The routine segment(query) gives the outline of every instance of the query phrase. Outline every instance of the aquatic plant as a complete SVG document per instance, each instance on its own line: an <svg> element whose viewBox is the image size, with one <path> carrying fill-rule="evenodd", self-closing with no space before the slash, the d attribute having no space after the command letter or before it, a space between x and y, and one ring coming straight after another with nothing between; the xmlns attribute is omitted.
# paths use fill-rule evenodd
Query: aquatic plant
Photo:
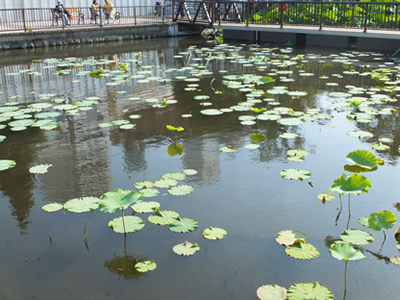
<svg viewBox="0 0 400 300"><path fill-rule="evenodd" d="M396 221L396 218L392 211L387 210L383 210L378 213L378 212L371 213L369 217L368 218L368 226L375 231L382 231L384 236L384 238L380 249L378 253L381 251L386 240L386 235L385 231L391 228L392 228Z"/></svg>

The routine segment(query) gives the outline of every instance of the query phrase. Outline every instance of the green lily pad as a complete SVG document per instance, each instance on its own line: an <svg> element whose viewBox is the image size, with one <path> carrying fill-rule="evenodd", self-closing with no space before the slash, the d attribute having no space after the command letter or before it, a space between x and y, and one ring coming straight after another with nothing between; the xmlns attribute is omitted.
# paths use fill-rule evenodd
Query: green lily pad
<svg viewBox="0 0 400 300"><path fill-rule="evenodd" d="M252 150L260 148L260 145L256 144L248 144L244 146L244 148Z"/></svg>
<svg viewBox="0 0 400 300"><path fill-rule="evenodd" d="M198 223L196 219L188 218L183 218L177 217L174 222L169 224L168 226L171 231L179 233L184 233L191 232L197 229L198 227Z"/></svg>
<svg viewBox="0 0 400 300"><path fill-rule="evenodd" d="M180 180L184 180L186 177L186 175L182 173L167 173L162 176L163 179L169 179Z"/></svg>
<svg viewBox="0 0 400 300"><path fill-rule="evenodd" d="M286 288L276 285L263 285L257 289L257 295L259 299L264 300L285 300L287 291Z"/></svg>
<svg viewBox="0 0 400 300"><path fill-rule="evenodd" d="M312 259L318 257L320 253L319 252L312 244L307 243L303 240L300 239L295 242L291 245L287 247L285 251L288 255L297 259L308 260L308 259Z"/></svg>
<svg viewBox="0 0 400 300"><path fill-rule="evenodd" d="M142 195L143 193L143 197L154 197L156 196L160 193L158 189L154 188L144 188L139 191Z"/></svg>
<svg viewBox="0 0 400 300"><path fill-rule="evenodd" d="M181 172L184 174L188 176L194 175L198 173L198 171L193 169L185 169Z"/></svg>
<svg viewBox="0 0 400 300"><path fill-rule="evenodd" d="M135 266L134 266L137 271L142 273L146 272L151 271L157 268L157 266L153 259L152 261L143 261L135 264Z"/></svg>
<svg viewBox="0 0 400 300"><path fill-rule="evenodd" d="M131 206L133 203L142 201L143 197L141 193L131 190L114 189L116 190L108 192L102 195L99 201L99 205L100 211L105 212L113 213L117 212L121 209L125 209Z"/></svg>
<svg viewBox="0 0 400 300"><path fill-rule="evenodd" d="M289 139L298 137L298 134L294 133L282 133L284 134L280 134L279 137Z"/></svg>
<svg viewBox="0 0 400 300"><path fill-rule="evenodd" d="M226 146L219 148L219 151L227 153L230 153L236 151L236 148L233 148L233 147L229 145L230 146Z"/></svg>
<svg viewBox="0 0 400 300"><path fill-rule="evenodd" d="M340 241L336 241L331 245L330 249L331 253L332 256L339 260L346 260L344 261L353 260L357 260L365 258L365 257L361 251L362 250L357 250L352 247L350 243Z"/></svg>
<svg viewBox="0 0 400 300"><path fill-rule="evenodd" d="M174 186L168 189L168 193L172 195L179 196L181 196L189 194L193 192L194 192L194 188L192 186L188 185L177 185L179 186Z"/></svg>
<svg viewBox="0 0 400 300"><path fill-rule="evenodd" d="M47 204L43 206L42 205L42 210L44 210L46 212L53 212L61 210L63 207L63 205L58 203L51 203Z"/></svg>
<svg viewBox="0 0 400 300"><path fill-rule="evenodd" d="M101 128L106 128L111 127L114 125L111 123L102 123L98 124L98 127Z"/></svg>
<svg viewBox="0 0 400 300"><path fill-rule="evenodd" d="M154 186L154 183L150 181L140 181L142 182L138 182L134 184L134 187L138 189L151 188Z"/></svg>
<svg viewBox="0 0 400 300"><path fill-rule="evenodd" d="M375 136L371 133L366 131L358 130L353 130L355 131L350 131L346 132L346 134L352 137L361 138L369 138Z"/></svg>
<svg viewBox="0 0 400 300"><path fill-rule="evenodd" d="M184 256L190 256L194 254L198 251L200 250L200 248L197 243L195 243L193 244L187 241L184 241L186 242L174 246L173 248L173 252L179 255Z"/></svg>
<svg viewBox="0 0 400 300"><path fill-rule="evenodd" d="M374 144L370 146L371 148L375 150L382 151L390 149L390 146L386 145L381 142L377 143L379 144Z"/></svg>
<svg viewBox="0 0 400 300"><path fill-rule="evenodd" d="M348 194L353 193L351 194L360 195L363 191L363 193L367 193L369 188L371 185L369 179L360 174L353 174L350 176L344 174L334 181L330 189L330 191L334 192L338 192L340 194Z"/></svg>
<svg viewBox="0 0 400 300"><path fill-rule="evenodd" d="M312 173L306 170L290 168L291 169L286 169L281 171L280 174L282 178L286 178L292 180L298 180L303 181L303 180L311 177L312 175Z"/></svg>
<svg viewBox="0 0 400 300"><path fill-rule="evenodd" d="M306 151L301 149L290 149L292 150L288 150L287 153L289 156L304 157L310 154Z"/></svg>
<svg viewBox="0 0 400 300"><path fill-rule="evenodd" d="M383 210L378 213L379 212L375 212L370 215L368 219L368 224L370 228L376 231L387 230L391 228L392 228L396 221L396 218L394 214L389 210Z"/></svg>
<svg viewBox="0 0 400 300"><path fill-rule="evenodd" d="M128 117L131 119L139 119L143 116L140 114L133 114Z"/></svg>
<svg viewBox="0 0 400 300"><path fill-rule="evenodd" d="M368 217L360 217L358 220L361 225L369 228L368 219Z"/></svg>
<svg viewBox="0 0 400 300"><path fill-rule="evenodd" d="M159 188L169 188L177 185L178 183L179 182L173 179L159 179L161 180L156 180L153 185Z"/></svg>
<svg viewBox="0 0 400 300"><path fill-rule="evenodd" d="M298 125L302 125L306 123L304 119L302 118L280 118L277 122L282 125L291 125L293 126Z"/></svg>
<svg viewBox="0 0 400 300"><path fill-rule="evenodd" d="M223 238L227 233L224 229L218 228L210 227L206 229L205 229L203 233L203 237L207 239L214 240L218 240Z"/></svg>
<svg viewBox="0 0 400 300"><path fill-rule="evenodd" d="M129 120L115 120L111 122L113 125L122 126L120 125L125 125L130 123Z"/></svg>
<svg viewBox="0 0 400 300"><path fill-rule="evenodd" d="M148 202L142 201L143 202L137 203L131 206L134 211L140 213L150 213L154 211L155 209L160 207L161 206L160 203L152 201Z"/></svg>
<svg viewBox="0 0 400 300"><path fill-rule="evenodd" d="M176 211L161 211L157 208L155 208L154 213L154 214L149 216L148 219L151 223L159 225L167 225L176 221L176 218L179 217L179 213L175 212Z"/></svg>
<svg viewBox="0 0 400 300"><path fill-rule="evenodd" d="M287 291L287 296L288 300L304 300L308 299L319 300L325 300L334 299L334 295L332 291L328 288L324 286L319 284L319 282L314 283L297 283L289 287Z"/></svg>
<svg viewBox="0 0 400 300"><path fill-rule="evenodd" d="M68 211L76 213L81 213L86 212L93 211L99 207L98 202L99 202L99 198L93 197L82 197L80 198L75 198L68 201L64 204L64 208Z"/></svg>
<svg viewBox="0 0 400 300"><path fill-rule="evenodd" d="M298 231L292 230L285 230L280 232L279 232L277 236L276 241L280 244L284 246L288 246L293 245L296 241L301 240L305 241L309 238L306 235Z"/></svg>
<svg viewBox="0 0 400 300"><path fill-rule="evenodd" d="M15 167L16 163L15 161L11 160L3 159L5 160L0 160L0 171L6 170L11 168Z"/></svg>
<svg viewBox="0 0 400 300"><path fill-rule="evenodd" d="M207 116L215 116L223 114L223 111L216 109L203 109L205 110L201 110L200 113Z"/></svg>
<svg viewBox="0 0 400 300"><path fill-rule="evenodd" d="M123 217L118 217L112 220L108 223L108 225L114 232L119 233L127 233L136 232L143 228L145 224L145 222L140 218L136 216L124 216L123 220ZM125 231L124 228L124 224L125 222Z"/></svg>
<svg viewBox="0 0 400 300"><path fill-rule="evenodd" d="M136 127L136 124L127 124L119 126L120 129L127 130L132 129Z"/></svg>
<svg viewBox="0 0 400 300"><path fill-rule="evenodd" d="M42 174L47 173L48 169L48 168L52 166L52 164L40 164L35 166L34 166L29 169L29 172L33 174Z"/></svg>
<svg viewBox="0 0 400 300"><path fill-rule="evenodd" d="M263 142L266 138L266 136L261 134L262 133L257 133L255 134L250 137L250 141L251 141L256 144Z"/></svg>
<svg viewBox="0 0 400 300"><path fill-rule="evenodd" d="M357 150L350 153L346 156L346 158L349 162L364 168L371 169L372 169L378 166L378 161L375 155L372 153L368 151L364 150Z"/></svg>
<svg viewBox="0 0 400 300"><path fill-rule="evenodd" d="M374 239L373 235L365 231L352 229L350 230L344 230L340 236L343 241L356 245L365 245L371 243Z"/></svg>

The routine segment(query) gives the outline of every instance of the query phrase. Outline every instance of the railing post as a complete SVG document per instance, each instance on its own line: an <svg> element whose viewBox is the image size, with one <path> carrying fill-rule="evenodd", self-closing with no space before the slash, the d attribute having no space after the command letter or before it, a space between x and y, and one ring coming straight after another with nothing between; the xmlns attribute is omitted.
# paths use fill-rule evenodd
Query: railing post
<svg viewBox="0 0 400 300"><path fill-rule="evenodd" d="M370 4L366 3L366 11L364 25L364 32L368 31L367 30L367 25L368 21L367 23L368 17L369 5Z"/></svg>
<svg viewBox="0 0 400 300"><path fill-rule="evenodd" d="M280 5L280 28L284 27L283 26L283 15L284 7L282 3L278 4Z"/></svg>
<svg viewBox="0 0 400 300"><path fill-rule="evenodd" d="M250 4L248 1L246 7L247 8L246 11L247 18L246 19L246 25L247 27L249 23L249 19L250 13L249 14L250 8Z"/></svg>
<svg viewBox="0 0 400 300"><path fill-rule="evenodd" d="M220 27L221 24L221 5L219 2L218 6L219 10L219 22L218 23Z"/></svg>
<svg viewBox="0 0 400 300"><path fill-rule="evenodd" d="M354 27L354 20L355 8L355 4L352 4L352 16L351 23L351 27Z"/></svg>
<svg viewBox="0 0 400 300"><path fill-rule="evenodd" d="M395 21L394 27L396 30L397 25L397 21L398 11L398 4L396 4L396 8Z"/></svg>
<svg viewBox="0 0 400 300"><path fill-rule="evenodd" d="M162 23L164 23L165 8L165 5L164 5L161 7L162 11Z"/></svg>
<svg viewBox="0 0 400 300"><path fill-rule="evenodd" d="M137 25L137 21L136 12L136 7L134 7L134 24Z"/></svg>
<svg viewBox="0 0 400 300"><path fill-rule="evenodd" d="M215 5L216 4L212 3L212 12L211 21L211 25L213 25L215 16Z"/></svg>
<svg viewBox="0 0 400 300"><path fill-rule="evenodd" d="M319 30L322 30L323 22L323 7L324 3L322 0L320 3L321 7L320 8L320 23Z"/></svg>
<svg viewBox="0 0 400 300"><path fill-rule="evenodd" d="M100 25L98 26L103 27L103 12L101 4L99 7L99 17Z"/></svg>
<svg viewBox="0 0 400 300"><path fill-rule="evenodd" d="M26 20L25 14L26 10L25 6L22 11L22 15L23 21L24 30L25 32L27 31Z"/></svg>

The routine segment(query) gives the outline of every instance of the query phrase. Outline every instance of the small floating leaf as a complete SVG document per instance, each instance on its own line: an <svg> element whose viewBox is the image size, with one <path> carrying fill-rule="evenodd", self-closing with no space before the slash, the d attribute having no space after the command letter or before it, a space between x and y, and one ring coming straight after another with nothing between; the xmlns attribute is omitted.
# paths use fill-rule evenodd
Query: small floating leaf
<svg viewBox="0 0 400 300"><path fill-rule="evenodd" d="M142 273L154 270L157 266L153 259L150 261L143 261L135 264L135 266L134 266L137 271Z"/></svg>
<svg viewBox="0 0 400 300"><path fill-rule="evenodd" d="M306 235L298 231L292 230L285 230L280 232L279 232L277 237L276 240L278 243L284 246L286 246L293 245L296 241L301 240L305 241L309 238Z"/></svg>
<svg viewBox="0 0 400 300"><path fill-rule="evenodd" d="M373 134L369 132L360 130L353 130L355 131L350 131L346 132L347 135L358 138L368 138L373 137Z"/></svg>
<svg viewBox="0 0 400 300"><path fill-rule="evenodd" d="M134 216L126 216L122 217L118 217L112 220L108 223L108 225L114 232L119 233L127 233L134 232L138 231L144 227L145 223L140 217Z"/></svg>
<svg viewBox="0 0 400 300"><path fill-rule="evenodd" d="M286 288L276 285L263 285L257 289L257 295L259 299L264 300L285 300L287 291Z"/></svg>
<svg viewBox="0 0 400 300"><path fill-rule="evenodd" d="M314 283L316 284L310 283L297 283L289 287L287 291L287 298L290 300L303 300L308 299L321 300L325 300L334 299L334 295L332 291L328 288L324 286L319 284L319 282Z"/></svg>
<svg viewBox="0 0 400 300"><path fill-rule="evenodd" d="M29 172L33 174L42 174L47 173L48 169L48 168L52 166L52 164L40 164L35 166L34 166L29 169Z"/></svg>
<svg viewBox="0 0 400 300"><path fill-rule="evenodd" d="M134 187L138 189L151 188L154 186L154 183L150 181L140 181L142 182L138 182L134 184Z"/></svg>
<svg viewBox="0 0 400 300"><path fill-rule="evenodd" d="M386 145L381 142L377 143L379 144L374 144L370 146L371 148L375 150L382 151L390 149L390 146Z"/></svg>
<svg viewBox="0 0 400 300"><path fill-rule="evenodd" d="M203 237L207 239L214 240L218 240L223 238L227 233L224 229L218 228L210 227L206 229L205 229L203 233Z"/></svg>
<svg viewBox="0 0 400 300"><path fill-rule="evenodd" d="M150 213L154 211L156 207L157 208L161 207L160 203L152 201L148 202L143 201L139 203L137 203L131 206L134 211L140 213Z"/></svg>
<svg viewBox="0 0 400 300"><path fill-rule="evenodd" d="M47 204L42 207L42 211L43 210L47 212L53 212L58 211L63 208L63 205L58 203L49 203L51 204Z"/></svg>
<svg viewBox="0 0 400 300"><path fill-rule="evenodd" d="M168 226L171 231L179 233L184 233L191 232L197 229L198 227L198 223L196 219L188 218L183 218L177 217L174 222L170 223Z"/></svg>
<svg viewBox="0 0 400 300"><path fill-rule="evenodd" d="M168 189L168 193L172 195L179 196L181 196L189 194L194 192L194 188L192 186L188 185L177 185L179 186L175 186Z"/></svg>
<svg viewBox="0 0 400 300"><path fill-rule="evenodd" d="M153 197L157 196L160 192L155 188L144 188L139 191L142 195L143 193L143 197Z"/></svg>
<svg viewBox="0 0 400 300"><path fill-rule="evenodd" d="M219 148L219 151L228 153L236 151L236 148L233 148L233 147L229 145L230 146L227 146Z"/></svg>
<svg viewBox="0 0 400 300"><path fill-rule="evenodd" d="M285 138L289 139L298 137L298 134L294 133L282 133L284 134L280 134L279 137L284 138Z"/></svg>
<svg viewBox="0 0 400 300"><path fill-rule="evenodd" d="M193 244L187 241L184 241L186 242L174 246L173 249L174 252L179 255L184 256L190 256L200 250L200 248L197 243L195 243Z"/></svg>
<svg viewBox="0 0 400 300"><path fill-rule="evenodd" d="M374 239L373 235L365 231L352 229L350 230L344 230L340 236L343 241L356 245L365 245L371 243Z"/></svg>
<svg viewBox="0 0 400 300"><path fill-rule="evenodd" d="M329 201L335 199L335 198L332 193L322 193L318 195L317 194L317 198L323 201Z"/></svg>
<svg viewBox="0 0 400 300"><path fill-rule="evenodd" d="M165 211L167 210L161 211L156 207L154 210L154 214L150 215L148 218L149 222L159 225L167 225L176 221L176 218L179 217L179 213L178 213L174 211Z"/></svg>
<svg viewBox="0 0 400 300"><path fill-rule="evenodd" d="M306 260L311 259L318 257L320 253L319 252L314 246L308 243L307 243L303 240L298 240L286 248L285 252L290 256L295 258L298 259Z"/></svg>
<svg viewBox="0 0 400 300"><path fill-rule="evenodd" d="M0 171L6 170L12 168L16 165L16 162L12 160L8 160L4 159L6 160L0 160Z"/></svg>
<svg viewBox="0 0 400 300"><path fill-rule="evenodd" d="M159 188L169 188L177 185L178 183L179 182L173 179L159 179L161 180L156 180L153 185Z"/></svg>
<svg viewBox="0 0 400 300"><path fill-rule="evenodd" d="M184 174L189 176L194 175L198 173L199 172L193 169L185 169L181 172Z"/></svg>
<svg viewBox="0 0 400 300"><path fill-rule="evenodd" d="M182 173L167 173L162 176L163 179L169 179L180 180L184 180L186 177L186 175Z"/></svg>
<svg viewBox="0 0 400 300"><path fill-rule="evenodd" d="M281 174L282 178L286 178L292 180L298 180L302 181L303 180L311 177L312 175L312 173L306 170L290 168L291 169L286 169L280 172L280 176Z"/></svg>
<svg viewBox="0 0 400 300"><path fill-rule="evenodd" d="M392 256L394 257L390 257L390 260L393 264L400 265L400 257L398 256Z"/></svg>
<svg viewBox="0 0 400 300"><path fill-rule="evenodd" d="M99 199L100 198L92 197L82 197L80 198L75 198L68 201L64 204L64 208L68 211L75 213L81 213L86 212L93 211L99 207L98 203Z"/></svg>

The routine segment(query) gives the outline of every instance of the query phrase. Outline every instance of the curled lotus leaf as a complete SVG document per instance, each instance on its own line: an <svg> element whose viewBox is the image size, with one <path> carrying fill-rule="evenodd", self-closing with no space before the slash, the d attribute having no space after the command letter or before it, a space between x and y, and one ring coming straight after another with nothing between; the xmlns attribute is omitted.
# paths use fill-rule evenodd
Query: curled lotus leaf
<svg viewBox="0 0 400 300"><path fill-rule="evenodd" d="M152 261L144 261L136 263L135 266L134 266L137 271L142 273L154 270L157 266L153 259Z"/></svg>
<svg viewBox="0 0 400 300"><path fill-rule="evenodd" d="M148 202L142 201L142 202L132 205L131 207L135 212L142 213L150 213L154 211L156 209L154 208L158 208L161 206L160 203L154 201L150 201Z"/></svg>
<svg viewBox="0 0 400 300"><path fill-rule="evenodd" d="M55 212L61 210L63 207L63 205L59 203L51 203L47 204L43 206L42 205L42 210L44 210L46 212Z"/></svg>
<svg viewBox="0 0 400 300"><path fill-rule="evenodd" d="M70 200L65 203L64 204L64 208L68 211L76 213L81 213L86 212L93 211L99 207L98 204L99 198L93 197L82 197L80 198L75 198Z"/></svg>
<svg viewBox="0 0 400 300"><path fill-rule="evenodd" d="M33 174L42 174L47 173L48 169L48 168L52 166L52 164L40 164L35 166L34 166L29 169L29 172Z"/></svg>
<svg viewBox="0 0 400 300"><path fill-rule="evenodd" d="M194 192L194 188L192 186L188 185L176 185L178 186L174 186L168 189L168 193L172 195L179 196L183 196Z"/></svg>
<svg viewBox="0 0 400 300"><path fill-rule="evenodd" d="M292 230L286 230L279 232L277 236L276 241L280 244L284 246L289 246L294 244L297 240L307 241L308 237L304 234L298 231Z"/></svg>
<svg viewBox="0 0 400 300"><path fill-rule="evenodd" d="M182 173L167 173L162 176L163 179L169 179L180 180L184 180L186 177L186 175Z"/></svg>
<svg viewBox="0 0 400 300"><path fill-rule="evenodd" d="M361 251L362 250L357 250L353 248L351 244L346 242L340 241L336 241L330 246L331 255L335 258L339 260L346 260L344 261L353 260L357 260L365 258L365 257Z"/></svg>
<svg viewBox="0 0 400 300"><path fill-rule="evenodd" d="M285 300L287 291L286 288L276 285L263 285L257 289L257 295L259 299L264 300Z"/></svg>
<svg viewBox="0 0 400 300"><path fill-rule="evenodd" d="M196 219L188 218L183 218L177 217L174 222L170 223L168 226L171 231L179 233L186 233L191 232L197 229L198 227L198 223Z"/></svg>
<svg viewBox="0 0 400 300"><path fill-rule="evenodd" d="M374 239L373 235L365 231L352 229L350 230L344 230L340 236L343 241L356 245L365 245L371 243Z"/></svg>
<svg viewBox="0 0 400 300"><path fill-rule="evenodd" d="M205 229L203 233L203 237L207 239L214 240L218 240L223 238L227 233L224 229L220 228L210 227L206 229Z"/></svg>
<svg viewBox="0 0 400 300"><path fill-rule="evenodd" d="M340 194L351 194L360 195L363 191L363 193L367 193L369 188L371 185L369 179L360 174L356 174L348 175L344 174L334 181L330 189L330 191L334 192L338 192Z"/></svg>
<svg viewBox="0 0 400 300"><path fill-rule="evenodd" d="M303 181L303 180L311 177L312 175L312 173L306 170L290 168L291 169L286 169L281 171L280 174L282 178L286 178L292 180L298 180Z"/></svg>
<svg viewBox="0 0 400 300"><path fill-rule="evenodd" d="M396 221L396 218L394 214L389 210L383 210L378 213L379 212L375 212L370 215L368 219L368 223L369 227L375 231L387 230L391 228L392 228Z"/></svg>
<svg viewBox="0 0 400 300"><path fill-rule="evenodd" d="M173 249L174 253L175 253L182 256L190 256L194 254L198 251L200 250L200 248L197 243L195 243L193 244L187 241L184 241L186 242L174 246Z"/></svg>
<svg viewBox="0 0 400 300"><path fill-rule="evenodd" d="M319 256L320 254L318 250L311 244L307 243L303 240L300 239L295 242L291 245L286 248L285 252L290 256L297 259L307 260L315 258Z"/></svg>
<svg viewBox="0 0 400 300"><path fill-rule="evenodd" d="M100 211L105 212L113 213L117 212L121 209L125 209L131 206L133 203L142 201L143 197L141 193L131 190L114 189L116 190L108 192L102 195L99 201L99 205Z"/></svg>
<svg viewBox="0 0 400 300"><path fill-rule="evenodd" d="M289 287L287 291L287 298L290 300L302 300L306 299L325 300L334 299L334 295L332 291L328 288L324 286L319 284L319 282L314 283L297 283Z"/></svg>
<svg viewBox="0 0 400 300"><path fill-rule="evenodd" d="M177 180L166 178L168 179L164 179L156 180L153 185L159 188L169 188L177 185L178 183L178 181Z"/></svg>
<svg viewBox="0 0 400 300"><path fill-rule="evenodd" d="M370 168L366 168L356 165L350 165L346 164L344 167L344 170L349 172L356 173L369 172L374 171L378 168L376 167L375 167L371 169ZM379 164L379 159L378 162Z"/></svg>
<svg viewBox="0 0 400 300"><path fill-rule="evenodd" d="M138 189L152 188L154 185L154 183L150 181L140 181L142 182L138 182L134 184L134 187Z"/></svg>
<svg viewBox="0 0 400 300"><path fill-rule="evenodd" d="M174 211L160 211L157 206L154 210L154 214L150 215L148 218L149 222L159 225L167 225L176 221L176 218L179 217L179 213L178 213Z"/></svg>
<svg viewBox="0 0 400 300"><path fill-rule="evenodd" d="M171 125L166 125L166 128L170 131L182 131L185 129L182 127L175 127Z"/></svg>
<svg viewBox="0 0 400 300"><path fill-rule="evenodd" d="M112 220L108 223L108 225L111 229L117 233L129 233L138 231L144 227L145 223L140 217L134 216L125 216L123 217L118 217Z"/></svg>

